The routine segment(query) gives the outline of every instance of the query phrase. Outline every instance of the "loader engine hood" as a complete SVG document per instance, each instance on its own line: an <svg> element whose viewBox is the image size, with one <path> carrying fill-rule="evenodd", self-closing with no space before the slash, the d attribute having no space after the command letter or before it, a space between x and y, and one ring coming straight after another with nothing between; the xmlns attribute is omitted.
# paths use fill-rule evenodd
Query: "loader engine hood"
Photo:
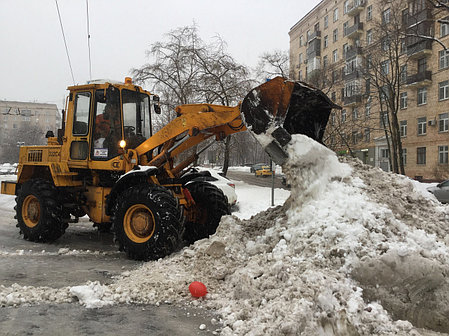
<svg viewBox="0 0 449 336"><path fill-rule="evenodd" d="M321 143L332 108L342 109L335 104L320 90L312 87L303 82L288 80L282 77L277 77L250 91L244 99L241 106L241 111L244 116L246 125L256 135L268 135L272 137L272 144L261 143L272 159L278 164L282 164L287 158L283 148L291 139L291 134L303 134Z"/></svg>

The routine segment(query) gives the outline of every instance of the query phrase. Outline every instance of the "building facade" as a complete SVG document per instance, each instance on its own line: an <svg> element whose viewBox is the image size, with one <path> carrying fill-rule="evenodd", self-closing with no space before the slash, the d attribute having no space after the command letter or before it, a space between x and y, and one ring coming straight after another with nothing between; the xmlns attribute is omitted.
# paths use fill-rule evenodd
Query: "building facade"
<svg viewBox="0 0 449 336"><path fill-rule="evenodd" d="M449 178L448 156L449 136L449 52L443 46L449 47L449 24L437 22L449 17L449 10L432 8L426 0L407 1L397 0L394 7L391 1L373 0L323 0L290 29L290 77L308 82L323 89L343 109L333 111L326 133L326 145L340 153L351 152L365 163L382 168L387 171L391 170L389 157L391 148L386 131L389 117L384 110L384 103L391 91L379 89L379 85L373 85L373 77L365 74L375 72L391 79L398 74L397 95L397 118L402 146L401 157L404 164L405 174L413 178L427 180L440 180ZM391 24L394 19L398 21L400 41L397 67L390 58L393 50L392 42L387 38L380 39L379 30ZM422 36L435 37L439 42L426 38ZM371 61L377 58L379 63Z"/></svg>
<svg viewBox="0 0 449 336"><path fill-rule="evenodd" d="M33 145L45 143L45 135L47 131L52 131L57 134L56 130L61 125L61 113L59 112L56 104L36 103L0 100L0 116L1 120L0 127L0 159L6 151L10 151L11 147L23 145Z"/></svg>

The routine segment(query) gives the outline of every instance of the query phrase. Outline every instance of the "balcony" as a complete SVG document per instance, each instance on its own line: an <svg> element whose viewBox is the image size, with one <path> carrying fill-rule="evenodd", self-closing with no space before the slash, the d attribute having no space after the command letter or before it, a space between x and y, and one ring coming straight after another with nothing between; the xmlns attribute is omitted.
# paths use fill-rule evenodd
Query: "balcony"
<svg viewBox="0 0 449 336"><path fill-rule="evenodd" d="M346 13L346 14L350 16L354 16L360 13L363 9L365 5L366 4L364 0L354 0L353 4L348 9Z"/></svg>
<svg viewBox="0 0 449 336"><path fill-rule="evenodd" d="M433 16L432 11L431 9L426 9L414 14L408 14L407 17L407 27L410 28L411 26L415 26L420 23L424 21L429 21L433 20Z"/></svg>
<svg viewBox="0 0 449 336"><path fill-rule="evenodd" d="M354 70L354 71L347 73L344 70L342 74L342 79L346 81L348 81L356 79L363 77L362 76L361 72L357 70Z"/></svg>
<svg viewBox="0 0 449 336"><path fill-rule="evenodd" d="M321 31L314 31L309 35L308 39L308 43L309 42L315 39L320 39L321 37Z"/></svg>
<svg viewBox="0 0 449 336"><path fill-rule="evenodd" d="M310 42L309 41L309 45L307 48L307 58L310 59L308 58L320 57L321 55L321 44L319 39L315 39Z"/></svg>
<svg viewBox="0 0 449 336"><path fill-rule="evenodd" d="M418 42L417 42L413 44L407 45L407 55L408 55L410 59L415 59L430 56L432 53L432 41L430 40L419 39Z"/></svg>
<svg viewBox="0 0 449 336"><path fill-rule="evenodd" d="M350 27L346 28L344 32L344 35L349 38L355 39L359 37L360 37L363 32L363 23L359 22Z"/></svg>
<svg viewBox="0 0 449 336"><path fill-rule="evenodd" d="M350 48L346 49L345 56L345 60L347 60L362 54L362 47L358 47L352 46Z"/></svg>
<svg viewBox="0 0 449 336"><path fill-rule="evenodd" d="M352 106L360 104L362 101L362 94L356 94L349 97L345 97L343 98L343 102L344 106Z"/></svg>
<svg viewBox="0 0 449 336"><path fill-rule="evenodd" d="M407 77L407 82L406 82L409 87L417 88L427 86L431 84L432 82L432 72L430 71L425 71L423 72L417 73L413 75Z"/></svg>

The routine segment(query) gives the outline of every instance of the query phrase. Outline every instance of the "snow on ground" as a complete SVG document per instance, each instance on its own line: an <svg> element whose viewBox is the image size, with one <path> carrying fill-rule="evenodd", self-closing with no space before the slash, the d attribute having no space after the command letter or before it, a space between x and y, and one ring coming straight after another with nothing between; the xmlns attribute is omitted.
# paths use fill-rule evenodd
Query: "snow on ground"
<svg viewBox="0 0 449 336"><path fill-rule="evenodd" d="M157 304L167 302L205 307L216 311L221 315L222 335L431 335L433 331L449 333L449 207L442 205L408 178L384 172L351 159L338 160L333 152L304 136L296 135L289 147L290 159L283 169L292 187L290 196L284 204L259 213L246 221L234 216L224 216L215 234L163 259L147 263L133 271L124 273L110 286L90 282L81 288L68 288L57 289L14 286L8 287L0 286L0 304L7 305L29 302L50 301L61 302L74 300L75 295L83 304L97 306L122 302L140 302ZM201 281L208 287L208 295L202 299L193 299L188 292L188 285L193 281ZM260 202L261 190L255 190L250 199ZM238 217L247 218L251 215L243 210ZM242 193L240 201L247 199L247 195Z"/></svg>
<svg viewBox="0 0 449 336"><path fill-rule="evenodd" d="M272 194L271 188L261 187L250 185L241 181L234 181L236 186L235 190L237 195L237 204L233 210L232 214L240 219L248 219L252 216L271 207L271 200ZM283 189L274 189L274 206L282 205L290 195L290 191Z"/></svg>

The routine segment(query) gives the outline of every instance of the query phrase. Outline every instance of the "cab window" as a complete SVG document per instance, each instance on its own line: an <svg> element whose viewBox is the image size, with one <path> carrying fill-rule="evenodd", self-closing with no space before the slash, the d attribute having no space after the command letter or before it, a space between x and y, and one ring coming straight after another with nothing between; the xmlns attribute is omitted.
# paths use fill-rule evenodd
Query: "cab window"
<svg viewBox="0 0 449 336"><path fill-rule="evenodd" d="M151 126L150 113L149 96L146 94L128 90L122 90L122 97L124 121L124 138L127 144L127 148L135 148L151 136Z"/></svg>
<svg viewBox="0 0 449 336"><path fill-rule="evenodd" d="M74 106L75 114L74 112L73 126L72 130L73 135L84 136L88 134L88 128L89 114L91 98L91 92L83 92L81 93L77 93L75 97Z"/></svg>
<svg viewBox="0 0 449 336"><path fill-rule="evenodd" d="M120 99L119 90L112 87L110 89L104 90L96 90L95 95L94 123L93 134L92 156L94 160L108 160L118 155L119 143L122 138L121 120Z"/></svg>

